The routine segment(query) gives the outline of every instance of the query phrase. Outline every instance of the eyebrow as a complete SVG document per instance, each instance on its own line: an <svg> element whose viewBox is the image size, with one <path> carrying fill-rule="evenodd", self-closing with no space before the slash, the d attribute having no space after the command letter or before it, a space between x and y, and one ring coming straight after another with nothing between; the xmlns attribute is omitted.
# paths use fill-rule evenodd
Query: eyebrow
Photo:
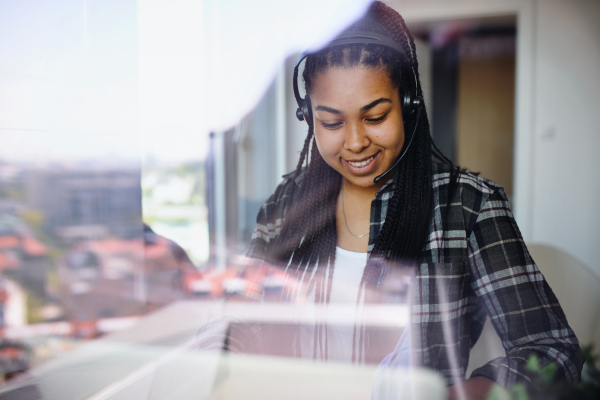
<svg viewBox="0 0 600 400"><path fill-rule="evenodd" d="M392 103L392 101L390 99L386 98L380 98L362 107L360 111L363 112L368 110L372 108L381 103Z"/></svg>
<svg viewBox="0 0 600 400"><path fill-rule="evenodd" d="M335 114L342 114L341 111L325 106L319 105L315 107L315 111L319 111L319 110Z"/></svg>
<svg viewBox="0 0 600 400"><path fill-rule="evenodd" d="M360 110L362 112L366 111L372 108L381 103L392 103L391 99L385 98L380 98L362 107ZM315 108L315 111L323 111L335 114L341 114L343 113L339 110L329 107L321 105L317 105Z"/></svg>

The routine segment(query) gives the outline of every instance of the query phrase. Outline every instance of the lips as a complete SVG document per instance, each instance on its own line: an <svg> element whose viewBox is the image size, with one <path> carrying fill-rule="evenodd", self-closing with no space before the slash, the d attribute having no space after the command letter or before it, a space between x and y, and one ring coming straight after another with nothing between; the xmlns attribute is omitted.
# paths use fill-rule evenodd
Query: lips
<svg viewBox="0 0 600 400"><path fill-rule="evenodd" d="M376 156L374 155L363 161L357 162L346 160L349 164L355 167L363 167L370 163L373 159Z"/></svg>
<svg viewBox="0 0 600 400"><path fill-rule="evenodd" d="M371 156L360 160L347 160L342 158L344 163L351 172L358 174L367 174L371 172L376 166L376 162L375 162L379 155L379 152Z"/></svg>

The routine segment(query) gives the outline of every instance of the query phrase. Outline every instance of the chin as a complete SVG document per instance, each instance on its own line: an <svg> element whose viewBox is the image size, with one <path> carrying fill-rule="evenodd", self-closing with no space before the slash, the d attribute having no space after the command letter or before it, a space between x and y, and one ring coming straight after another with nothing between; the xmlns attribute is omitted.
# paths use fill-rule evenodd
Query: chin
<svg viewBox="0 0 600 400"><path fill-rule="evenodd" d="M379 175L374 173L368 175L359 177L355 176L344 176L343 174L344 179L346 180L353 185L359 187L366 188L370 188L375 186L376 184L374 182L375 177Z"/></svg>

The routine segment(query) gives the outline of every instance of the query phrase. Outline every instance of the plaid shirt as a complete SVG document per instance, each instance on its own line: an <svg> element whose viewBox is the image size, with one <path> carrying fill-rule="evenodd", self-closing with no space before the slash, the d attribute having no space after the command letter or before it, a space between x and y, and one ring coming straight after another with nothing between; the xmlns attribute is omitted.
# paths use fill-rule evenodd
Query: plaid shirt
<svg viewBox="0 0 600 400"><path fill-rule="evenodd" d="M481 333L485 319L489 316L506 350L506 357L495 359L475 370L471 376L487 377L507 387L521 381L532 388L531 378L525 367L530 355L536 354L541 364L555 363L558 377L572 383L579 381L583 361L579 353L579 344L555 296L529 254L512 214L510 206L502 187L488 180L468 174L462 174L448 209L447 197L450 178L448 166L434 163L432 176L434 212L422 262L416 272L412 293L411 329L412 333L413 364L434 369L444 376L448 384L464 380L470 352ZM302 176L293 181L290 174L261 208L248 255L252 258L263 259L279 235L286 208L302 183ZM383 186L372 200L370 234L368 249L370 255L386 217L388 201L393 195L395 176ZM367 263L365 278L377 287L386 278L386 268L381 268L381 263Z"/></svg>

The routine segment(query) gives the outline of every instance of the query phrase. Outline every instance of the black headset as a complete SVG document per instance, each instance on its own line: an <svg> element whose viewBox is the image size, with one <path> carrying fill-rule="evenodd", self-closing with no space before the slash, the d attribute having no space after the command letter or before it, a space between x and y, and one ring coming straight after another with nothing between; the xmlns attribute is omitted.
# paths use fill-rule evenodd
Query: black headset
<svg viewBox="0 0 600 400"><path fill-rule="evenodd" d="M408 60L408 58L402 47L392 39L384 35L372 32L358 31L350 31L342 34L324 47L326 48L350 44L375 44L387 47L401 54ZM405 121L416 112L417 118L412 134L407 145L402 153L391 167L386 171L374 179L374 183L378 183L381 179L397 166L406 153L411 144L417 128L423 104L423 98L417 95L413 95L411 91L406 90L402 99L402 110L403 120ZM304 99L300 95L298 85L298 70L301 62L312 53L304 52L295 64L293 75L293 88L298 107L296 111L296 116L300 121L305 120L311 129L313 127L312 108L308 94ZM417 89L417 77L413 68L413 74L415 78L415 92Z"/></svg>

